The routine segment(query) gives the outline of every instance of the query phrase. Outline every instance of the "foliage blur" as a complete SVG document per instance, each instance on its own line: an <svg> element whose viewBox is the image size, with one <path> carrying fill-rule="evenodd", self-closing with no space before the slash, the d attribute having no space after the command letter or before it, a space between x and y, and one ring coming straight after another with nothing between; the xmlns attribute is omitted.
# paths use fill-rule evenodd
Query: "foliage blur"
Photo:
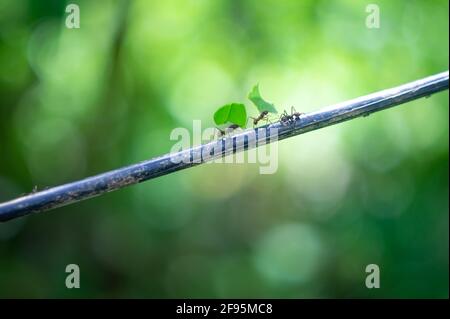
<svg viewBox="0 0 450 319"><path fill-rule="evenodd" d="M363 118L279 142L279 168L275 175L260 175L258 164L202 165L57 210L0 224L0 297L312 297L448 297L449 226L448 133L448 91ZM219 105L242 101L253 110L246 94L259 81L263 96L282 110L295 106L297 110L305 112L448 70L448 1L374 1L380 6L381 28L369 29L365 26L367 1L284 0L72 1L81 7L81 29L66 29L65 1L1 0L0 5L0 201L5 201L29 192L75 180L167 153L175 142L168 139L173 127L192 127L192 119L201 119L204 126L214 126L212 115ZM65 289L66 264L77 263L81 270L81 289ZM365 288L365 266L374 263L381 267L381 289Z"/></svg>

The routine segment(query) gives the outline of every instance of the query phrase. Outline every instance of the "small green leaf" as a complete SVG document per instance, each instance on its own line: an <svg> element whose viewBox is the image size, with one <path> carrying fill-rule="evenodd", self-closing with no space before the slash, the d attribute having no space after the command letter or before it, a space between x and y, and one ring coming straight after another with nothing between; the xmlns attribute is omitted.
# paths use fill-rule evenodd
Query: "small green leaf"
<svg viewBox="0 0 450 319"><path fill-rule="evenodd" d="M214 120L216 125L220 125L228 123L228 122L234 124L238 125L244 128L246 124L247 120L247 116L246 109L244 104L236 103L231 103L221 107L215 112L214 116Z"/></svg>
<svg viewBox="0 0 450 319"><path fill-rule="evenodd" d="M260 93L259 90L259 84L256 84L253 88L251 92L249 93L248 98L254 103L257 108L259 112L267 111L273 113L277 113L277 111L274 105L273 104L266 101L262 98Z"/></svg>
<svg viewBox="0 0 450 319"><path fill-rule="evenodd" d="M231 104L227 104L219 108L214 114L214 121L216 124L217 125L221 125L227 123L229 116L231 108Z"/></svg>
<svg viewBox="0 0 450 319"><path fill-rule="evenodd" d="M229 115L228 121L234 124L238 125L243 128L246 126L247 119L247 115L245 106L244 104L236 103L232 103Z"/></svg>

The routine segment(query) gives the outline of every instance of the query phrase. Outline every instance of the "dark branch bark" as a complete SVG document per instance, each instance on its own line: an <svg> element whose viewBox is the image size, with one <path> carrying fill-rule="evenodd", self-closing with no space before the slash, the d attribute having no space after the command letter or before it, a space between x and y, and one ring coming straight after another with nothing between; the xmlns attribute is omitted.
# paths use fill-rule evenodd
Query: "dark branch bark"
<svg viewBox="0 0 450 319"><path fill-rule="evenodd" d="M33 213L46 211L58 207L63 206L96 196L128 186L200 164L233 153L249 149L254 146L246 141L252 136L256 136L256 146L270 142L270 129L277 129L277 136L278 140L301 134L379 111L448 89L449 85L449 71L442 73L396 87L331 106L319 111L303 115L294 122L284 125L278 122L255 129L249 129L238 134L173 154L168 154L153 159L64 185L52 188L0 204L0 221L5 221ZM176 163L172 160L175 156L188 159L199 158L198 163L193 161ZM211 154L210 149L217 145L220 151L206 158L201 155ZM242 144L235 142L243 138L246 142ZM262 128L266 134L259 134Z"/></svg>

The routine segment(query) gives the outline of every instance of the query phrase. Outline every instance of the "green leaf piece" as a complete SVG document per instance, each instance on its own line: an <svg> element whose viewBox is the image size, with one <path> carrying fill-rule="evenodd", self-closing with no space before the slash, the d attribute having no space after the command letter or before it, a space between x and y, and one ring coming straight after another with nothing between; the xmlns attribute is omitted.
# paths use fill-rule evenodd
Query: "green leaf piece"
<svg viewBox="0 0 450 319"><path fill-rule="evenodd" d="M214 121L216 125L220 125L228 123L236 124L243 128L245 127L247 120L247 115L245 105L240 103L230 103L232 104L227 104L219 108L214 114Z"/></svg>
<svg viewBox="0 0 450 319"><path fill-rule="evenodd" d="M232 103L231 106L229 117L228 121L234 124L238 125L243 128L245 128L247 121L247 115L245 105L240 103Z"/></svg>
<svg viewBox="0 0 450 319"><path fill-rule="evenodd" d="M251 91L248 96L249 100L251 100L255 105L260 113L264 111L267 111L271 113L277 113L277 111L274 105L274 104L268 102L263 99L259 91L259 84L256 84Z"/></svg>
<svg viewBox="0 0 450 319"><path fill-rule="evenodd" d="M228 120L230 112L231 106L231 104L227 104L219 108L214 114L214 123L215 121L216 125L220 125L225 124Z"/></svg>

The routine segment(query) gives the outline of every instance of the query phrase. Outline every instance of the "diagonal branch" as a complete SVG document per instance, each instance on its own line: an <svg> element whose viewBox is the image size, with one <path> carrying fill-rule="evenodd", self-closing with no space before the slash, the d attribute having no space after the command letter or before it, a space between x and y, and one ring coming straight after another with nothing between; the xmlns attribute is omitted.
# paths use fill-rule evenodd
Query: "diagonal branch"
<svg viewBox="0 0 450 319"><path fill-rule="evenodd" d="M276 131L278 140L301 134L379 111L445 90L449 88L449 72L447 71L396 87L378 92L328 107L322 110L305 114L288 125L278 122L255 129L249 129L235 135L172 154L167 154L156 158L101 174L71 183L52 188L0 204L0 221L5 221L33 213L41 212L73 203L109 192L190 167L234 153L250 149L271 142L272 132ZM173 158L182 158L187 160L177 163ZM252 138L257 139L255 144L247 142ZM211 150L220 150L212 154ZM244 143L237 142L244 139ZM192 161L198 157L199 161Z"/></svg>

